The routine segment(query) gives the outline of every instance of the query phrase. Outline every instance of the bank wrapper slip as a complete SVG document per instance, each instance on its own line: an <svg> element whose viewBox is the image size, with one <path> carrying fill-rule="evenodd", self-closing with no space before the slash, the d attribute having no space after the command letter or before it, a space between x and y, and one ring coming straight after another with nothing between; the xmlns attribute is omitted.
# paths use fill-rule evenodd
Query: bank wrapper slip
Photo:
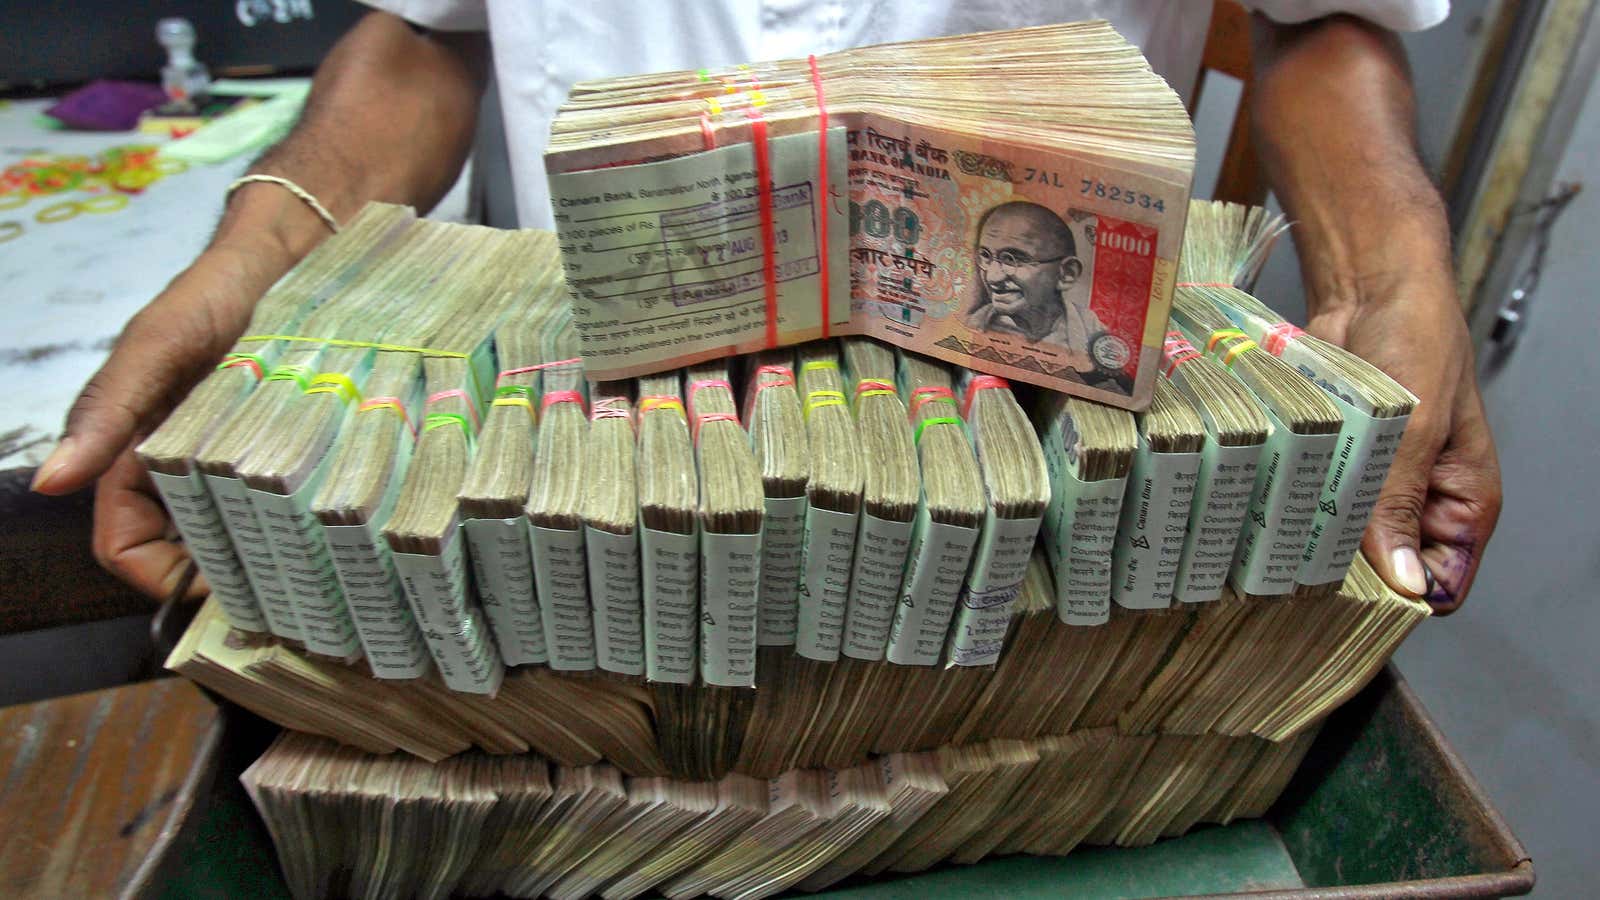
<svg viewBox="0 0 1600 900"><path fill-rule="evenodd" d="M862 334L970 368L1128 408L1148 405L1170 301L1192 174L1193 138L1180 102L1131 46L1103 23L1080 23L866 48L734 69L629 77L577 85L556 119L546 162L581 351L591 378L622 378L831 335Z"/></svg>

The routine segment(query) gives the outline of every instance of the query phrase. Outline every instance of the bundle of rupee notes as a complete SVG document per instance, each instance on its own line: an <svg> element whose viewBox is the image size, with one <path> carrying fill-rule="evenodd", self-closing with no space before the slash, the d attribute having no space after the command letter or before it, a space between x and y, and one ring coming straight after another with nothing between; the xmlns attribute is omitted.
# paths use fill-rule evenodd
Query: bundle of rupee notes
<svg viewBox="0 0 1600 900"><path fill-rule="evenodd" d="M1362 535L1416 399L1372 365L1295 327L1247 292L1283 225L1258 208L1185 200L1192 149L1169 126L1095 131L1106 109L1069 112L1020 94L1039 122L1070 121L1068 150L1118 160L1165 200L1147 216L1150 263L1128 280L1130 234L1102 208L1115 201L1136 222L1143 202L1091 196L1059 216L1025 190L968 221L914 214L897 239L962 240L969 249L894 247L895 264L836 222L839 329L773 305L775 273L810 273L782 298L810 309L831 278L820 260L770 267L777 229L827 231L796 213L828 190L787 191L770 171L748 204L691 222L660 213L663 247L727 229L767 231L767 338L746 333L616 355L627 328L599 337L600 289L631 276L661 295L627 308L695 326L670 265L652 254L613 258L600 278L596 234L574 235L580 204L557 209L562 235L432 223L399 206L371 204L273 286L232 350L138 449L211 594L167 665L291 730L245 776L298 896L760 896L1004 853L1064 853L1081 843L1142 844L1204 823L1262 814L1289 780L1324 717L1375 675L1429 607L1388 590L1359 553ZM845 147L878 141L849 109L916 122L917 98L850 94L850 66L897 67L929 97L966 48L947 38L909 62L887 49L722 74L688 73L580 86L558 120L550 157L555 197L589 196L581 179L617 178L601 206L664 189L632 170L703 159L678 120L699 118L706 84L750 105L758 74L774 106L746 119L812 141L784 164L828 169L817 112L824 80ZM1005 65L1094 80L1075 53L1029 54L1042 42L1095 50L1130 72L1104 96L1167 109L1142 59L1102 25L983 35ZM1084 353L1022 379L994 346L1085 340ZM945 265L975 298L939 320L920 298ZM983 129L970 109L944 123L939 140ZM761 279L719 271L727 300ZM855 154L832 175L857 200ZM976 210L962 178L951 208ZM1057 305L1038 303L1043 268Z"/></svg>

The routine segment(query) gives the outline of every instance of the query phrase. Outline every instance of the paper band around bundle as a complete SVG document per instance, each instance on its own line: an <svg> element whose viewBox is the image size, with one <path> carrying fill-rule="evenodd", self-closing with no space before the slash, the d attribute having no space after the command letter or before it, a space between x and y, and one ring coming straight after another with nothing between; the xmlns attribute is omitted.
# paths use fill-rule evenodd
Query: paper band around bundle
<svg viewBox="0 0 1600 900"><path fill-rule="evenodd" d="M765 316L765 345L769 350L778 347L778 296L777 235L771 155L768 124L761 109L768 104L767 92L761 91L759 81L753 74L745 87L724 81L728 104L714 97L704 98L708 110L698 115L704 150L710 151L718 148L715 118L739 108L732 99L740 95L748 98L748 104L741 107L749 124L751 146L756 168L758 221L761 244ZM814 54L807 58L817 111L818 159L817 194L823 199L831 196L828 178L828 137L829 119L821 74ZM830 261L826 252L818 257L819 291L818 304L821 322L821 339L831 337ZM817 217L819 247L829 247L829 224L827 215ZM711 79L703 69L696 74L705 82Z"/></svg>

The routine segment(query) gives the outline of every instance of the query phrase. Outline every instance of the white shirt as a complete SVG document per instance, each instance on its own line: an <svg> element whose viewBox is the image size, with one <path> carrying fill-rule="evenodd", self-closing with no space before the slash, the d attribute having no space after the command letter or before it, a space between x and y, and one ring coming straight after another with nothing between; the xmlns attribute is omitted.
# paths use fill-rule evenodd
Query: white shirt
<svg viewBox="0 0 1600 900"><path fill-rule="evenodd" d="M1142 49L1156 71L1185 96L1192 88L1202 53L1213 4L1199 0L898 0L656 0L650 3L622 0L363 0L421 26L444 31L489 31L521 226L551 228L552 222L542 157L552 117L574 81L657 71L726 67L747 62L820 54L855 46L1095 18L1105 19ZM1354 13L1393 30L1421 30L1444 20L1450 0L1246 0L1243 4L1284 23L1300 22L1337 12Z"/></svg>

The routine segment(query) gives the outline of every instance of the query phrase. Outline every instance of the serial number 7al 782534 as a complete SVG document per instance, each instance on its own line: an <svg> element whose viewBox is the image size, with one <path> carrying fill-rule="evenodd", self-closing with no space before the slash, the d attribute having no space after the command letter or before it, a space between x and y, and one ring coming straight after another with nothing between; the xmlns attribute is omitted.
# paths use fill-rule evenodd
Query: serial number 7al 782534
<svg viewBox="0 0 1600 900"><path fill-rule="evenodd" d="M1081 187L1080 193L1147 209L1153 209L1158 212L1164 212L1164 200L1130 188L1114 185L1109 185L1097 179L1084 178L1080 179Z"/></svg>

